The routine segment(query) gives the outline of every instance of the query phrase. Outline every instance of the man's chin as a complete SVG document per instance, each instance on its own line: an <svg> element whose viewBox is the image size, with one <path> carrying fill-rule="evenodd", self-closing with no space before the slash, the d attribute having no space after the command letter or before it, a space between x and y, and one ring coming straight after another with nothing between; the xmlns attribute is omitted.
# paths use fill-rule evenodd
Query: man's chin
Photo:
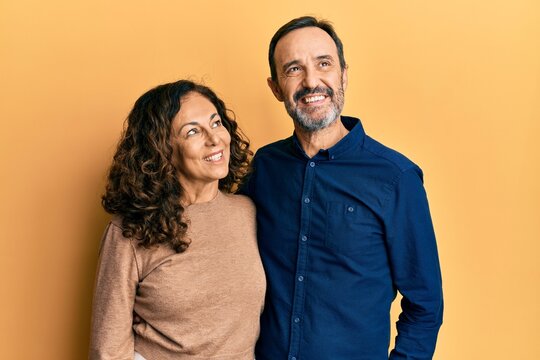
<svg viewBox="0 0 540 360"><path fill-rule="evenodd" d="M326 128L333 124L337 118L335 118L332 120L327 118L319 119L311 119L299 118L295 118L294 121L299 127L307 131L311 132L321 130Z"/></svg>
<svg viewBox="0 0 540 360"><path fill-rule="evenodd" d="M286 107L287 112L297 126L306 131L311 132L318 131L326 128L332 124L339 117L333 109L322 105L320 106L312 106L305 108L298 107L294 108Z"/></svg>

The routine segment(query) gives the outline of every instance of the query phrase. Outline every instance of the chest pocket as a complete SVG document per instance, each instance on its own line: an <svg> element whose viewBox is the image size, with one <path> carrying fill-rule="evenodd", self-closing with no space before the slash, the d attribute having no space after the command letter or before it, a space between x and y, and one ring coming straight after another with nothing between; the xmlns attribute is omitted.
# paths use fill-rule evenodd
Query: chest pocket
<svg viewBox="0 0 540 360"><path fill-rule="evenodd" d="M383 232L382 225L377 217L369 208L362 204L353 203L329 202L327 206L325 246L335 251L346 254L353 253L369 252L375 248L383 245Z"/></svg>

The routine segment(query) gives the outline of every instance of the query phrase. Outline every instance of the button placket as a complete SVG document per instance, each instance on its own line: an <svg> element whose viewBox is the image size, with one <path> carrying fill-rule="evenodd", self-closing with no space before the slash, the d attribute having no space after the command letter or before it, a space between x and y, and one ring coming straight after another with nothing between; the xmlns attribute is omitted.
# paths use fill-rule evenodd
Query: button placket
<svg viewBox="0 0 540 360"><path fill-rule="evenodd" d="M307 264L307 251L311 214L314 200L311 195L313 179L315 175L316 163L308 159L304 169L304 179L301 197L302 204L300 217L299 242L296 264L296 277L294 294L292 307L291 326L291 336L290 340L288 358L292 360L297 359L299 351L299 347L302 330L302 319L304 311L305 285L305 279Z"/></svg>

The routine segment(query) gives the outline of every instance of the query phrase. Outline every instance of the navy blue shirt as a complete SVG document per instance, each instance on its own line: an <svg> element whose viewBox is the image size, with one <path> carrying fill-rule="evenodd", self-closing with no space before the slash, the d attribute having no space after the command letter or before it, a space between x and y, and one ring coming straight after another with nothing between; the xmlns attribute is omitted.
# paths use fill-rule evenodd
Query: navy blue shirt
<svg viewBox="0 0 540 360"><path fill-rule="evenodd" d="M440 270L435 238L420 168L402 155L382 145L366 135L358 119L342 116L341 121L350 132L334 146L309 158L302 149L295 135L261 148L253 159L254 171L241 191L251 197L257 206L258 238L260 251L267 277L267 294L256 351L256 360L370 360L387 359L390 333L390 306L398 291L403 295L402 310L397 325L398 335L389 359L431 359L442 320L443 304Z"/></svg>

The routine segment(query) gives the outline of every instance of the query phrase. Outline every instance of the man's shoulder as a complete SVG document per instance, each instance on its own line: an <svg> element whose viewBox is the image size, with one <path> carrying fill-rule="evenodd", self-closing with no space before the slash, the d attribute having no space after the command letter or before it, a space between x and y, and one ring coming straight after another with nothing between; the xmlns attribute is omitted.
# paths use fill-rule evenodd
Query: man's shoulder
<svg viewBox="0 0 540 360"><path fill-rule="evenodd" d="M407 171L411 169L415 169L420 170L420 168L411 160L407 157L401 153L389 147L384 145L371 137L366 135L363 148L367 152L371 154L371 155L380 159L386 162L390 166L399 172L403 172Z"/></svg>
<svg viewBox="0 0 540 360"><path fill-rule="evenodd" d="M277 153L286 153L290 152L291 146L293 144L292 135L290 137L273 142L266 145L258 149L255 155L256 159L258 157L276 154Z"/></svg>

